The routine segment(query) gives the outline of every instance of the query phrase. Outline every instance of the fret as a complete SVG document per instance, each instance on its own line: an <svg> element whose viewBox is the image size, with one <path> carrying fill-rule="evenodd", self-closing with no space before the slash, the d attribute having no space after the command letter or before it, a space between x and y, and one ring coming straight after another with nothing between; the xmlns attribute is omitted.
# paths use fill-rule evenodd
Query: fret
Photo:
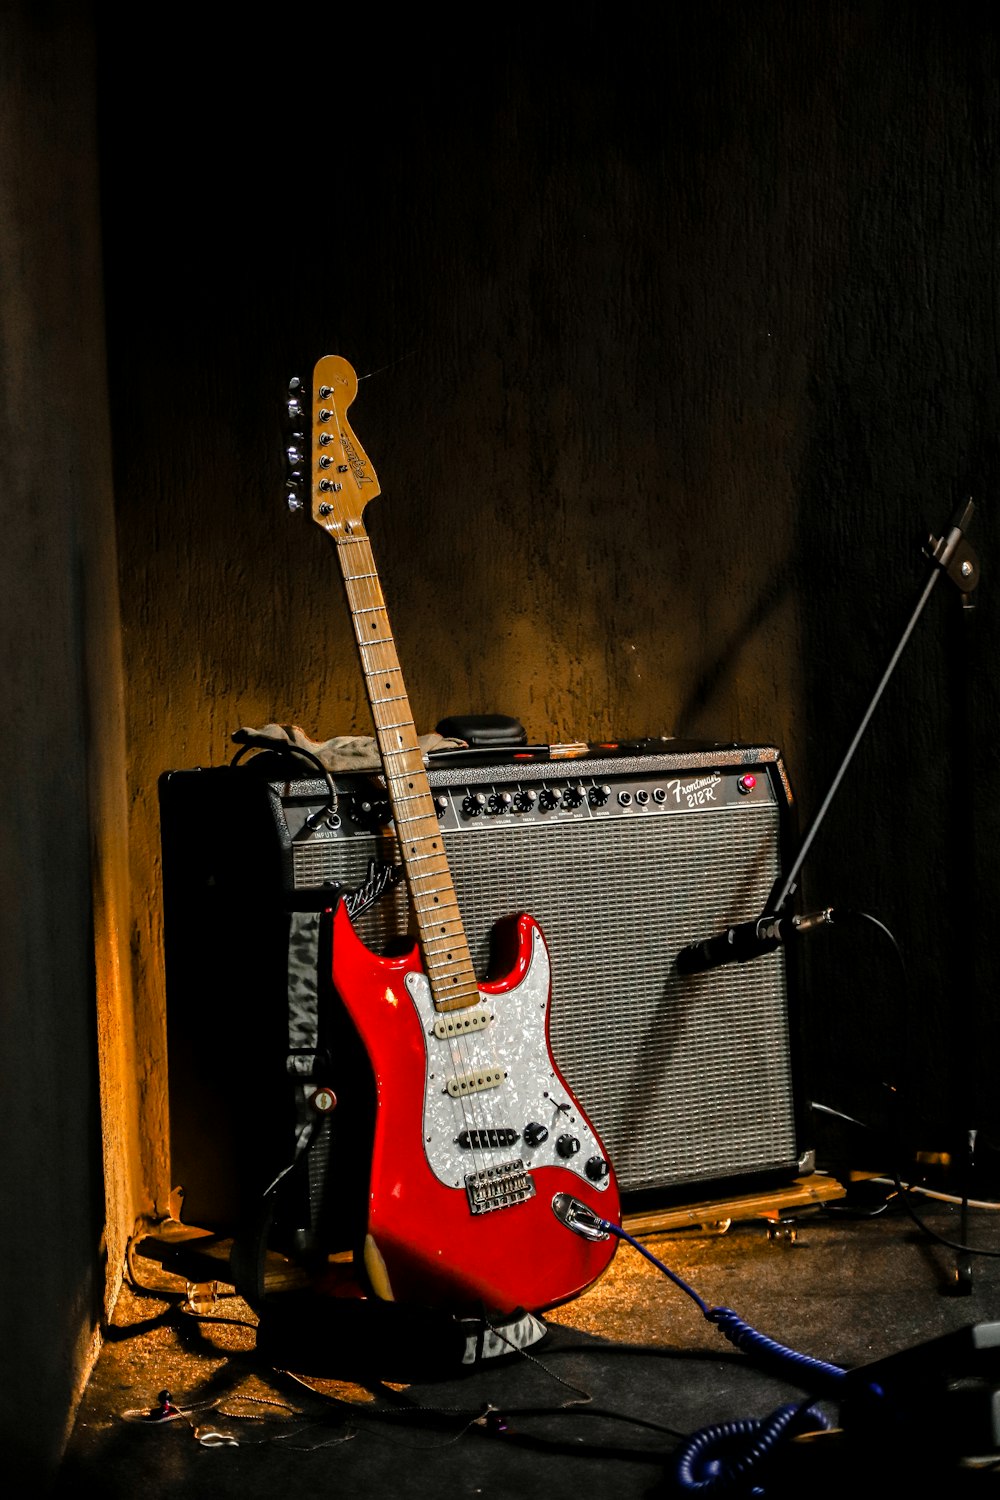
<svg viewBox="0 0 1000 1500"><path fill-rule="evenodd" d="M456 918L450 925L453 929L450 933L442 932L426 940L427 949L439 953L448 950L452 950L457 943L465 943L465 937L460 920Z"/></svg>

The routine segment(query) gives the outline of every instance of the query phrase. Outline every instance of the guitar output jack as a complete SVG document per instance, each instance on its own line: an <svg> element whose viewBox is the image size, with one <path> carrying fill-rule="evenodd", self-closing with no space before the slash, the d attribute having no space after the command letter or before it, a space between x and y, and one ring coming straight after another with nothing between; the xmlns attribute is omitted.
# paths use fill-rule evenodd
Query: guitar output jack
<svg viewBox="0 0 1000 1500"><path fill-rule="evenodd" d="M592 1241L602 1241L609 1239L609 1231L602 1227L602 1222L590 1208L567 1193L557 1193L552 1199L552 1210L558 1220L568 1228L583 1238Z"/></svg>

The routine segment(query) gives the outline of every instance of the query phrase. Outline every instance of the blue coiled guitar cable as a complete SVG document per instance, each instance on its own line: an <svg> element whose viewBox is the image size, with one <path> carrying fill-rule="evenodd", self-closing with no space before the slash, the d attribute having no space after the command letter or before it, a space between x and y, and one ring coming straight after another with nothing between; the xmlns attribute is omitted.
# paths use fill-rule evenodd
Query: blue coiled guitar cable
<svg viewBox="0 0 1000 1500"><path fill-rule="evenodd" d="M705 1318L736 1348L768 1363L790 1376L808 1375L802 1385L814 1395L803 1401L784 1404L765 1418L724 1423L702 1429L687 1440L677 1456L676 1477L682 1489L707 1496L729 1493L764 1494L754 1477L782 1441L805 1431L827 1430L831 1423L812 1402L814 1396L841 1396L848 1373L845 1369L789 1349L752 1328L730 1308L709 1306L698 1293L618 1224L594 1217L601 1230L627 1242L697 1304Z"/></svg>

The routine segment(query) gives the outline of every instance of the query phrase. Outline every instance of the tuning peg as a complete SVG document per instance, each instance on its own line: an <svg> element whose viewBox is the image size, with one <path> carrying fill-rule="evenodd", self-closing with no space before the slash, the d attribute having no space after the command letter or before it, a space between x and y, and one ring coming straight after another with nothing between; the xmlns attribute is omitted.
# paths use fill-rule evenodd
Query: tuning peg
<svg viewBox="0 0 1000 1500"><path fill-rule="evenodd" d="M286 409L289 420L293 422L299 421L305 414L301 398L302 394L302 382L299 377L293 376L288 383L288 397L286 405Z"/></svg>
<svg viewBox="0 0 1000 1500"><path fill-rule="evenodd" d="M286 496L286 501L289 511L296 512L303 509L304 503L297 491L302 486L303 478L301 472L293 469L289 474L287 479L288 489Z"/></svg>
<svg viewBox="0 0 1000 1500"><path fill-rule="evenodd" d="M291 444L286 448L286 457L289 465L293 468L302 463L305 457L304 450L299 444L304 441L303 434L296 432L291 434L292 440Z"/></svg>

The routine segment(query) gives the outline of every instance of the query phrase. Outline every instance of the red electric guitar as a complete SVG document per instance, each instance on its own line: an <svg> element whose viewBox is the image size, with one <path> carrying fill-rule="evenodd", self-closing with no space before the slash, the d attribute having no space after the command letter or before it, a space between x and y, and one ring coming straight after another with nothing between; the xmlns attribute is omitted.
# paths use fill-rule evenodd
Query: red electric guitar
<svg viewBox="0 0 1000 1500"><path fill-rule="evenodd" d="M315 366L308 456L312 516L334 542L345 585L417 933L417 944L404 957L381 958L359 941L342 902L333 913L332 982L366 1049L375 1081L375 1117L364 1251L367 1280L378 1297L456 1310L538 1311L577 1296L608 1267L618 1243L595 1220L618 1220L620 1197L601 1141L555 1065L548 1039L550 960L540 927L527 914L509 918L494 933L494 963L503 976L477 983L362 512L379 491L379 480L346 419L359 382L347 360L327 355Z"/></svg>

